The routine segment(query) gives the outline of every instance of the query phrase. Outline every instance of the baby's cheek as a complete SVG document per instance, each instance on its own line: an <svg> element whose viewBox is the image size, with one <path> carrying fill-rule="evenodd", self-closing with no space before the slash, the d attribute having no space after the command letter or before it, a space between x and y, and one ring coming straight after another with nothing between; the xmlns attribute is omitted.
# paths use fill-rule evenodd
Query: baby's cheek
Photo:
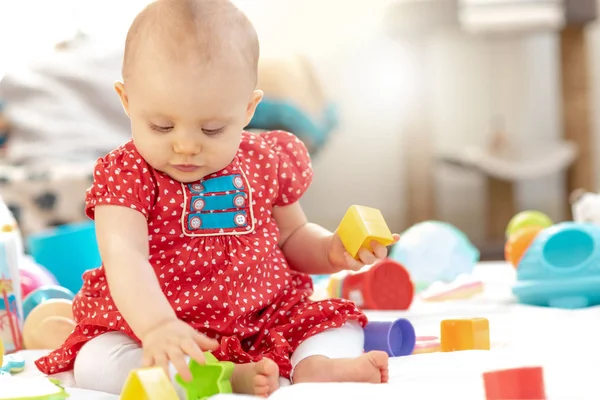
<svg viewBox="0 0 600 400"><path fill-rule="evenodd" d="M165 143L161 143L158 141L152 141L147 139L143 139L138 142L135 142L137 148L140 153L146 162L152 167L156 169L161 170L164 166L169 164L171 153L169 146Z"/></svg>

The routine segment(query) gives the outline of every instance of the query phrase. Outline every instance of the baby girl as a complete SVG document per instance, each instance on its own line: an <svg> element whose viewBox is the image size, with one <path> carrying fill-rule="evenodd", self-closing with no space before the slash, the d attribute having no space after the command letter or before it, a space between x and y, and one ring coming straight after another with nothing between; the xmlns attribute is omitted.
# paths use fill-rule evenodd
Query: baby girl
<svg viewBox="0 0 600 400"><path fill-rule="evenodd" d="M123 81L114 86L130 119L133 138L95 163L94 182L86 196L86 214L96 222L97 237L103 265L84 274L84 286L75 298L73 308L77 326L61 347L35 363L42 372L52 374L73 369L78 387L119 394L130 371L145 366L161 366L172 376L178 372L185 381L191 379L188 360L204 361L203 351L211 351L218 359L232 361L236 365L231 379L234 392L267 396L279 387L281 377L297 382L347 381L381 383L388 381L388 358L385 352L363 352L365 316L352 302L337 299L315 302L308 300L313 291L310 274L327 274L346 269L355 270L387 256L387 248L374 243L373 251L361 250L358 261L347 254L338 235L308 222L298 201L311 183L312 173L308 151L293 135L279 131L256 134L243 132L263 94L256 89L259 48L256 32L246 17L228 0L157 0L140 13L134 21L127 36L123 67Z"/></svg>

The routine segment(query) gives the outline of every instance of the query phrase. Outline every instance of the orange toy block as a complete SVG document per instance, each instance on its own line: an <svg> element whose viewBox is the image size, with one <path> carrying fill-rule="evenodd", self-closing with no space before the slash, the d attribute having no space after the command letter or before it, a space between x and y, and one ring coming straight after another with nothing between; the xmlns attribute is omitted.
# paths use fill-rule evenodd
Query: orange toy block
<svg viewBox="0 0 600 400"><path fill-rule="evenodd" d="M468 350L490 350L489 320L481 318L468 319L444 320L441 323L441 351L446 352Z"/></svg>
<svg viewBox="0 0 600 400"><path fill-rule="evenodd" d="M352 205L348 210L342 220L337 230L341 240L346 250L352 257L357 258L360 249L365 248L372 252L371 244L372 240L378 242L385 246L392 244L394 240L392 234L383 217L380 210L363 206Z"/></svg>

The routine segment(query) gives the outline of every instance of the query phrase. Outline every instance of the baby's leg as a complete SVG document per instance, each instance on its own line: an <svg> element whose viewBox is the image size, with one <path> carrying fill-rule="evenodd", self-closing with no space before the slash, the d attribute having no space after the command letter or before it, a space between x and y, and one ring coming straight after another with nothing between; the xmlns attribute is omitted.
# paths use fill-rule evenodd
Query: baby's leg
<svg viewBox="0 0 600 400"><path fill-rule="evenodd" d="M292 368L292 379L293 383L310 382L352 382L385 383L389 380L388 357L387 353L380 351L372 351L364 354L364 332L361 326L356 322L349 322L341 327L328 330L309 338L299 345L291 358Z"/></svg>
<svg viewBox="0 0 600 400"><path fill-rule="evenodd" d="M74 377L78 388L106 392L119 396L131 371L142 366L143 351L139 344L128 336L120 332L110 332L101 335L91 340L83 346L77 356L74 366ZM174 383L175 388L180 399L185 399L184 392L178 384ZM171 365L170 376L173 382L176 372Z"/></svg>
<svg viewBox="0 0 600 400"><path fill-rule="evenodd" d="M120 394L131 370L142 367L143 351L138 344L125 334L118 332L111 332L99 336L86 343L79 352L74 365L74 374L77 387L84 389L106 392L116 395ZM232 378L232 385L235 392L240 393L259 395L268 395L278 388L279 367L270 359L264 359L256 363L236 365ZM175 388L180 399L186 399L185 394L179 384L174 383ZM173 383L176 371L171 365L170 375Z"/></svg>
<svg viewBox="0 0 600 400"><path fill-rule="evenodd" d="M142 363L143 352L140 346L128 336L120 332L109 332L92 339L83 346L77 356L74 366L74 375L76 383L79 388L106 392L119 395L128 376L133 369L140 368Z"/></svg>

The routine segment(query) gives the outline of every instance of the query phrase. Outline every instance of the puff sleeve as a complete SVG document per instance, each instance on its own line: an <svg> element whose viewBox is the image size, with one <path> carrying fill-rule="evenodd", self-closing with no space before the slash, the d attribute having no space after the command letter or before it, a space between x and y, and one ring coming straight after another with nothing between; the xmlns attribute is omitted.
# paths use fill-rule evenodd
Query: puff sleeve
<svg viewBox="0 0 600 400"><path fill-rule="evenodd" d="M104 157L97 160L93 173L94 177L92 186L86 191L85 206L85 213L89 218L94 219L94 210L97 205L117 205L131 208L140 212L147 219L155 203L155 191L156 185L151 168L136 151L125 146L116 150Z"/></svg>
<svg viewBox="0 0 600 400"><path fill-rule="evenodd" d="M298 201L306 191L312 182L313 174L311 160L306 146L294 135L290 133L282 131L271 131L263 134L264 138L274 153L277 160L277 195L274 202L274 206L283 206L292 204Z"/></svg>

